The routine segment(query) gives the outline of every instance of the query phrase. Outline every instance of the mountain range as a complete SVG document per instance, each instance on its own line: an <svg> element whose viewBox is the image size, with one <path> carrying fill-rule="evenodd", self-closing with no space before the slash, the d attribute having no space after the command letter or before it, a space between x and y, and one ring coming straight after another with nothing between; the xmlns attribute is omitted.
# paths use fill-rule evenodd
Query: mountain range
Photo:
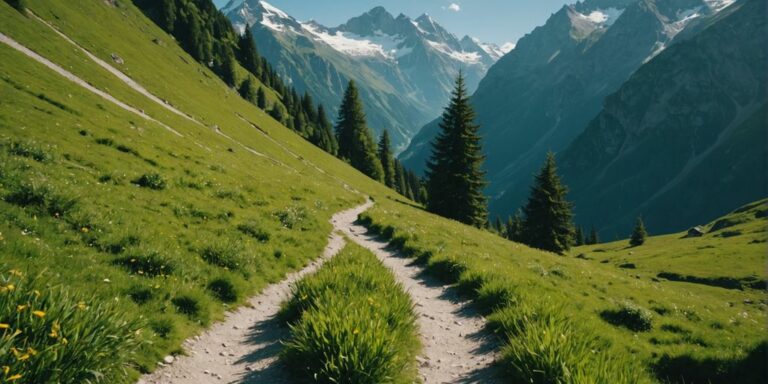
<svg viewBox="0 0 768 384"><path fill-rule="evenodd" d="M607 97L617 91L641 68L655 64L656 58L665 51L709 28L722 11L731 7L734 0L589 0L563 7L549 18L546 23L520 39L515 49L501 59L490 70L471 99L475 107L487 158L485 166L490 184L486 191L489 196L492 215L506 216L514 213L525 202L535 170L542 165L547 151L564 152L581 134L590 135L584 130L602 110ZM625 217L599 216L594 206L582 201L588 193L579 180L572 184L578 223L610 231L626 232L629 218ZM423 128L400 157L408 168L422 171L431 149L429 144L438 130L436 119ZM689 216L684 220L666 223L658 222L657 230L679 230L683 223L710 217L703 213ZM743 199L724 199L730 204L713 208L721 210L744 203ZM567 180L575 180L576 176L569 174L574 168L564 165L563 170ZM610 190L615 180L601 179L601 186ZM653 149L647 148L637 156L654 157ZM741 39L761 40L743 31ZM721 104L715 103L707 107L717 109L728 108ZM667 180L667 176L658 175L657 186ZM673 66L669 70L676 74L684 68ZM657 120L666 117L657 110L648 113L657 113ZM742 45L747 43L735 38L732 44ZM616 206L627 215L627 206ZM683 140L680 145L689 145L691 140ZM714 56L720 57L724 53L712 52ZM670 150L688 150L674 146ZM725 129L722 124L713 129ZM706 63L702 61L690 65L698 65ZM666 84L652 83L658 87Z"/></svg>
<svg viewBox="0 0 768 384"><path fill-rule="evenodd" d="M395 17L382 7L377 7L336 27L330 28L313 21L301 22L267 2L255 0L232 0L222 10L241 33L248 24L258 44L260 53L275 66L278 73L294 85L299 92L308 91L319 101L335 113L348 81L355 80L360 90L371 127L378 133L385 129L389 130L395 150L402 150L422 125L439 116L452 88L454 78L460 69L465 73L469 88L474 90L489 68L506 52L498 46L481 42L468 36L459 39L426 14L414 19L402 14Z"/></svg>

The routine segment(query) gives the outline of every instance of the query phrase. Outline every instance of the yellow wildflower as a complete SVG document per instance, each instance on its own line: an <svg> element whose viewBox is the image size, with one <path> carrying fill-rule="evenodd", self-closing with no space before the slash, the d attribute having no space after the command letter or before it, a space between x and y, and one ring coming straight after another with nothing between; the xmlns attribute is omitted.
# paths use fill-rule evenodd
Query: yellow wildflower
<svg viewBox="0 0 768 384"><path fill-rule="evenodd" d="M41 292L38 290L34 290L33 292L36 298L39 298L41 296Z"/></svg>
<svg viewBox="0 0 768 384"><path fill-rule="evenodd" d="M9 271L9 274L15 276L22 276L22 272L16 269L13 269Z"/></svg>
<svg viewBox="0 0 768 384"><path fill-rule="evenodd" d="M353 333L354 335L359 334L360 331L359 328L355 328L353 331Z"/></svg>
<svg viewBox="0 0 768 384"><path fill-rule="evenodd" d="M66 338L62 338L61 340L61 344L63 345L67 345L68 344L68 340Z"/></svg>
<svg viewBox="0 0 768 384"><path fill-rule="evenodd" d="M9 329L10 327L10 325L5 323L0 323L0 329Z"/></svg>
<svg viewBox="0 0 768 384"><path fill-rule="evenodd" d="M21 312L25 310L28 306L29 305L17 305L17 312Z"/></svg>
<svg viewBox="0 0 768 384"><path fill-rule="evenodd" d="M80 310L85 310L87 307L86 303L82 301L81 301L77 304L77 308Z"/></svg>
<svg viewBox="0 0 768 384"><path fill-rule="evenodd" d="M89 228L85 227L82 227L81 230L82 233L87 233L89 232Z"/></svg>
<svg viewBox="0 0 768 384"><path fill-rule="evenodd" d="M6 377L10 371L10 367L8 366L3 366L2 371L3 369L3 373Z"/></svg>
<svg viewBox="0 0 768 384"><path fill-rule="evenodd" d="M16 374L7 378L7 381L12 382L10 381L15 381L23 377L22 376L21 374Z"/></svg>
<svg viewBox="0 0 768 384"><path fill-rule="evenodd" d="M30 347L28 347L27 353L32 356L35 356L39 353L36 350Z"/></svg>
<svg viewBox="0 0 768 384"><path fill-rule="evenodd" d="M41 318L45 317L45 312L37 310L32 312L33 315L39 318Z"/></svg>
<svg viewBox="0 0 768 384"><path fill-rule="evenodd" d="M25 361L29 359L30 357L30 355L28 354L24 354L17 358L18 361Z"/></svg>
<svg viewBox="0 0 768 384"><path fill-rule="evenodd" d="M20 356L20 352L15 347L11 347L10 350L14 356L18 358Z"/></svg>

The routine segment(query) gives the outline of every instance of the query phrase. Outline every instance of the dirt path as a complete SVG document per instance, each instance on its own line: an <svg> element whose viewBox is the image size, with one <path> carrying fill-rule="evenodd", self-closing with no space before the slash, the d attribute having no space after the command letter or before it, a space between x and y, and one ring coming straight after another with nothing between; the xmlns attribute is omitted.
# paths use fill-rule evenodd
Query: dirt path
<svg viewBox="0 0 768 384"><path fill-rule="evenodd" d="M406 258L390 247L388 242L380 240L377 235L371 233L363 226L355 223L335 222L334 226L345 234L356 243L374 252L385 265L390 268L409 293L415 303L424 350L419 358L419 372L424 383L495 383L498 373L492 365L495 359L495 352L498 346L494 337L484 331L485 321L471 306L469 302L463 301L454 289L445 286L435 279L424 274L423 268L414 264L412 259Z"/></svg>
<svg viewBox="0 0 768 384"><path fill-rule="evenodd" d="M302 277L317 270L320 266L343 248L345 240L341 233L374 252L395 274L411 295L416 306L424 350L419 359L419 371L424 383L494 383L495 373L491 365L495 358L493 338L483 332L484 321L452 291L431 278L423 276L423 270L387 247L388 243L369 233L366 228L356 224L358 215L374 205L370 201L365 204L337 214L331 219L335 229L321 259L299 272L290 275L282 282L271 286L250 301L251 306L228 314L225 321L217 324L203 334L185 342L183 347L189 356L178 357L170 364L164 364L154 374L143 377L139 384L200 384L213 382L232 383L291 383L277 360L281 348L280 341L288 336L286 330L275 318L281 303L289 297L291 286Z"/></svg>
<svg viewBox="0 0 768 384"><path fill-rule="evenodd" d="M321 258L300 271L289 275L286 279L265 289L261 294L250 300L250 306L228 314L225 321L217 324L201 335L186 341L183 346L188 355L178 358L171 364L165 365L152 374L142 378L138 383L155 384L205 384L213 382L232 383L291 383L276 360L281 349L280 340L287 337L286 328L281 326L275 317L282 302L288 299L292 285L304 276L317 270L322 264L340 251L345 243L344 237L336 232L330 235L328 244ZM371 202L336 214L331 220L335 223L353 223L359 214L371 206Z"/></svg>

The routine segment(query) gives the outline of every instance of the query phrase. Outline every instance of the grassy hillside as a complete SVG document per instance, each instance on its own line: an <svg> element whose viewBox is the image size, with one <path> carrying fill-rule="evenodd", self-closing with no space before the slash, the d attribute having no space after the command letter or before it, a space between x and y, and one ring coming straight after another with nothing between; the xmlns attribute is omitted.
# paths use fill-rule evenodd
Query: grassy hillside
<svg viewBox="0 0 768 384"><path fill-rule="evenodd" d="M507 341L502 361L511 376L519 379L557 377L567 382L588 378L602 382L670 381L675 382L758 382L767 376L762 363L766 355L766 297L764 289L730 289L703 284L672 281L656 276L662 271L705 277L731 277L740 281L764 281L766 225L764 201L723 219L742 223L696 239L680 239L683 234L650 238L644 246L628 249L628 241L580 248L565 257L535 250L506 241L488 233L407 208L402 202L384 200L363 216L368 223L426 265L430 271L465 290L490 316L491 323ZM539 337L543 334L563 334L562 340ZM738 236L722 236L728 230L743 233ZM636 269L627 268L626 263L636 263Z"/></svg>
<svg viewBox="0 0 768 384"><path fill-rule="evenodd" d="M730 218L747 222L701 239L651 238L646 246L630 251L615 243L576 250L584 258L557 256L510 243L494 235L432 216L307 142L242 99L181 49L128 1L58 2L27 0L31 10L93 54L123 72L188 117L178 115L131 88L33 16L25 16L0 1L0 31L96 87L155 119L151 120L125 110L79 86L4 44L0 44L0 278L0 294L20 291L21 279L31 277L22 295L0 303L0 351L17 351L0 354L14 366L2 379L6 380L20 370L56 364L49 354L34 355L26 348L92 345L85 341L62 339L79 332L77 326L103 320L124 319L136 352L112 357L134 361L127 375L103 367L116 376L107 382L129 382L141 371L152 370L163 355L180 351L181 340L202 329L245 298L320 255L332 226L327 222L334 212L361 203L368 194L378 202L367 219L438 273L476 297L508 344L503 361L514 375L545 371L563 377L562 367L572 368L576 379L592 373L608 381L645 381L658 377L679 381L679 375L692 372L716 379L749 371L738 365L765 337L765 293L751 288L741 290L658 278L662 271L705 278L762 276L764 244L747 244L747 240L765 241L765 221L739 211ZM696 247L717 246L701 270L683 259L665 265L664 241L677 254L701 255ZM632 331L633 322L617 322L613 313L629 313L631 319L650 320L650 331ZM717 256L735 254L739 263L717 263ZM540 340L538 331L555 331L564 336ZM635 254L635 270L616 267ZM542 348L552 359L538 359L529 347ZM741 236L722 237L726 231L742 230ZM20 337L13 330L29 330ZM720 377L706 370L715 367ZM32 340L27 334L46 336Z"/></svg>
<svg viewBox="0 0 768 384"><path fill-rule="evenodd" d="M375 193L385 189L308 143L243 100L176 46L174 42L128 2L93 1L70 3L28 1L31 10L97 56L122 71L164 101L192 117L186 119L151 101L90 60L83 52L30 15L25 16L0 2L0 31L93 85L179 132L181 136L97 96L4 44L0 44L0 196L0 262L3 271L18 270L42 286L65 286L74 295L89 303L117 302L115 310L144 321L142 348L135 358L141 371L152 369L160 357L177 349L181 341L222 315L224 310L321 254L331 227L327 221L333 213L363 201L350 185ZM112 53L123 59L124 65L113 62Z"/></svg>

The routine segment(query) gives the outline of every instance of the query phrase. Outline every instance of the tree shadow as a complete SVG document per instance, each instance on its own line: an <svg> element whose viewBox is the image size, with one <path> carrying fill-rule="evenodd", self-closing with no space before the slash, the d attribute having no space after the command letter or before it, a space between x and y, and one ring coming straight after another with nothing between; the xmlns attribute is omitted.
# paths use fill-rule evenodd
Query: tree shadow
<svg viewBox="0 0 768 384"><path fill-rule="evenodd" d="M249 331L247 343L255 346L252 352L238 360L236 364L247 364L254 369L247 372L237 383L250 383L254 384L261 383L290 383L294 382L283 365L278 358L283 346L281 341L286 339L290 335L289 330L276 315L264 320L260 321L252 326Z"/></svg>

